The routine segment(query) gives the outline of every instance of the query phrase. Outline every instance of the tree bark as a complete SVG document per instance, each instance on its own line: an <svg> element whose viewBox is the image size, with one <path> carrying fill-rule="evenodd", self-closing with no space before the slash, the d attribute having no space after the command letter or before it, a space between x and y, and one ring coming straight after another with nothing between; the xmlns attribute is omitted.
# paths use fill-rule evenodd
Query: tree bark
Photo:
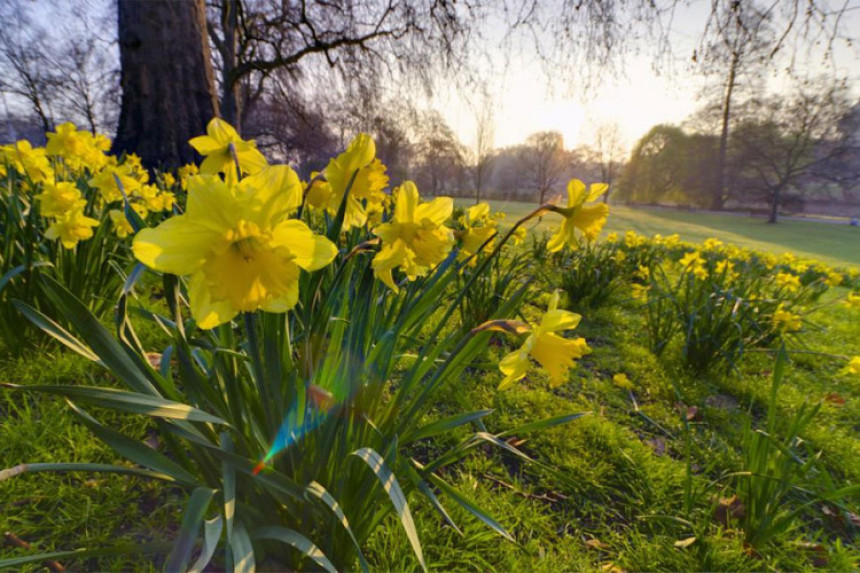
<svg viewBox="0 0 860 573"><path fill-rule="evenodd" d="M119 126L113 148L116 153L133 152L138 154L146 168L175 168L197 159L196 152L187 144L190 138L204 133L207 124L219 112L206 29L204 0L118 0L118 13L122 98Z"/></svg>
<svg viewBox="0 0 860 573"><path fill-rule="evenodd" d="M772 224L777 223L778 219L778 212L781 196L781 186L775 186L771 192L771 201L770 212L768 222Z"/></svg>
<svg viewBox="0 0 860 573"><path fill-rule="evenodd" d="M235 127L237 131L241 134L242 112L242 104L240 88L241 80L235 77L234 71L238 65L238 51L239 31L238 12L240 7L238 0L224 0L222 4L222 19L223 43L220 51L222 59L222 87L221 110L223 119Z"/></svg>

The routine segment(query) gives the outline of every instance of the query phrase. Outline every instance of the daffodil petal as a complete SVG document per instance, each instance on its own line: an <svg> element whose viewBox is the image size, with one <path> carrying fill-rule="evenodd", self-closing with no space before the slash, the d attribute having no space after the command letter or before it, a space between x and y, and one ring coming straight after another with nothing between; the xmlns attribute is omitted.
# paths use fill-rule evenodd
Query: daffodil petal
<svg viewBox="0 0 860 573"><path fill-rule="evenodd" d="M216 302L212 300L206 278L203 272L199 271L191 276L189 283L189 299L191 314L201 329L210 329L230 321L238 314L238 310L233 307L229 301L224 300Z"/></svg>
<svg viewBox="0 0 860 573"><path fill-rule="evenodd" d="M202 267L208 253L224 241L223 237L204 226L188 220L186 214L168 219L155 228L142 229L135 237L132 246L133 253L137 259L153 269L167 273L180 275L193 273Z"/></svg>
<svg viewBox="0 0 860 573"><path fill-rule="evenodd" d="M429 221L435 226L442 226L450 218L453 211L453 199L446 197L439 197L431 201L417 206L414 210L414 221L420 224L425 221Z"/></svg>
<svg viewBox="0 0 860 573"><path fill-rule="evenodd" d="M302 222L297 220L288 220L278 224L273 231L272 235L273 245L285 247L294 258L295 264L309 272L317 270L331 263L337 253L337 248L330 240L323 236L315 234Z"/></svg>

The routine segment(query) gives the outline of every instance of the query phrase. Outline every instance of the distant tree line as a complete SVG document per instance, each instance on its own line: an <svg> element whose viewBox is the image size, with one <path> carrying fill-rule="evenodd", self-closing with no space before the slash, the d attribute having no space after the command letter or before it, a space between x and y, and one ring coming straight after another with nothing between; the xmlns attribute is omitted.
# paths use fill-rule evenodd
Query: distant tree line
<svg viewBox="0 0 860 573"><path fill-rule="evenodd" d="M806 200L823 199L860 204L860 103L852 102L844 85L826 80L802 81L791 94L749 98L734 108L731 125L725 144L725 158L721 159L722 135L719 107L706 108L685 127L656 125L636 144L622 173L616 191L619 199L636 203L685 205L706 208L735 208L750 209L766 213L770 222L776 222L780 210L802 212ZM720 181L724 184L718 204L714 204L714 181ZM726 169L721 179L720 168Z"/></svg>

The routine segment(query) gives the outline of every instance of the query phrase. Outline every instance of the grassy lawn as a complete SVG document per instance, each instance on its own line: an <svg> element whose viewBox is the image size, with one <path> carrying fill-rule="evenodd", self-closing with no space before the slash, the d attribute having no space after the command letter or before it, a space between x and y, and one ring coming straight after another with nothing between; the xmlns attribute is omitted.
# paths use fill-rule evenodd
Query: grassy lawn
<svg viewBox="0 0 860 573"><path fill-rule="evenodd" d="M451 503L445 504L462 533L447 525L431 507L416 501L412 509L430 569L469 571L759 571L857 570L858 496L840 506L817 502L805 512L796 529L780 535L760 553L748 547L736 522L720 527L718 501L733 494L729 473L742 469L744 424L760 427L768 409L774 360L772 352L750 353L739 368L726 374L695 374L681 366L677 345L659 358L649 351L642 308L625 283L602 306L581 308L561 303L584 317L574 333L585 338L593 352L580 360L564 385L552 389L543 374L530 375L506 392L498 392L498 361L514 346L511 337L499 336L480 363L468 369L437 409L443 412L467 404L469 409L495 409L486 419L487 430L494 433L548 417L580 412L584 417L547 431L511 437L512 443L541 464L530 464L504 450L487 447L445 472L444 477L492 515L512 535L514 542L503 540L473 516ZM10 531L42 551L105 547L117 541L136 543L170 542L176 535L186 498L183 491L143 480L108 475L36 473L0 482L0 531ZM839 373L847 356L860 355L860 322L857 311L847 312L838 300L847 290L837 287L825 295L791 357L776 405L778 419L787 420L807 402L823 404L803 438L821 456L823 466L840 485L860 484L860 381ZM634 230L645 235L678 233L689 242L713 236L758 250L794 253L838 265L860 266L860 229L790 220L771 227L754 218L613 207L606 232ZM24 462L62 461L124 463L112 450L94 438L61 401L0 389L0 470ZM102 370L54 345L30 356L0 359L0 381L21 384L113 384ZM368 541L367 555L374 571L421 571L395 515L390 517L386 528ZM156 570L163 566L164 555L62 560L70 570ZM549 264L535 267L535 298L522 312L533 321L543 312L545 294L558 286L569 266ZM128 435L159 445L153 426L135 417L107 413L94 409L100 420ZM531 204L495 203L492 208L507 211L509 221L530 211ZM428 441L415 448L416 460L453 444ZM155 327L144 332L144 347L156 349L164 343ZM0 559L23 554L19 548L0 545ZM621 388L612 378L623 372L633 387ZM462 427L461 438L476 429ZM800 505L802 497L784 502Z"/></svg>
<svg viewBox="0 0 860 573"><path fill-rule="evenodd" d="M762 219L743 215L700 213L684 211L648 209L637 209L613 204L610 218L604 230L604 236L612 232L623 233L629 230L648 236L659 233L665 235L677 233L683 240L700 243L710 237L717 237L723 241L761 251L779 254L788 251L801 257L815 259L832 265L860 267L860 228L846 225L809 221L785 220L775 225L768 224ZM509 221L523 216L535 208L534 204L505 201L490 201L492 209L507 212ZM550 229L555 223L554 217L547 217L534 226L535 230ZM468 199L458 199L456 204L464 206L472 204Z"/></svg>

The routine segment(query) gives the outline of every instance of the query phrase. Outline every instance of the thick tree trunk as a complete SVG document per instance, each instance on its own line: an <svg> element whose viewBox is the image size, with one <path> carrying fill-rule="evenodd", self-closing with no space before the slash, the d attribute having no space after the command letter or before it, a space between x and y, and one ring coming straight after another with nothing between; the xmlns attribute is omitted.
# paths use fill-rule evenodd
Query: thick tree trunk
<svg viewBox="0 0 860 573"><path fill-rule="evenodd" d="M118 18L121 68L122 104L117 135L114 144L114 152L137 152L146 168L174 168L195 160L197 155L188 144L188 140L205 132L206 124L219 113L208 42L203 0L118 0Z"/></svg>

